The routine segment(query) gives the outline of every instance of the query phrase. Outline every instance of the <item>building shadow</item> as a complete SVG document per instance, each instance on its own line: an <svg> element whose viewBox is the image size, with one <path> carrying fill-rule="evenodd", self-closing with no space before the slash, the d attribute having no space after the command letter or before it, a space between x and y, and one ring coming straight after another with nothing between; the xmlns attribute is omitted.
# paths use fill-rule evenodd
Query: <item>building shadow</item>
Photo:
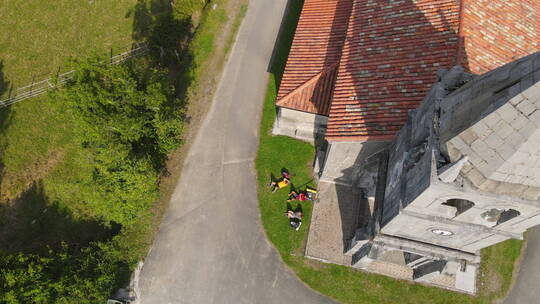
<svg viewBox="0 0 540 304"><path fill-rule="evenodd" d="M373 6L367 1L357 1L353 9L348 39L345 43L341 68L343 74L351 77L350 84L339 88L343 97L334 101L345 102L357 111L346 111L342 118L349 121L358 121L357 113L363 113L360 125L341 126L346 129L362 131L367 139L376 139L385 134L397 133L405 123L409 111L419 106L425 96L437 79L437 72L441 69L449 69L455 65L458 56L462 62L468 62L466 53L461 51L463 40L459 36L459 15L454 14L450 8L444 10L440 8L434 11L430 7L412 0L405 0L397 6L373 11ZM453 9L455 13L459 13L459 4L455 3ZM397 19L395 10L402 12L402 16ZM352 102L343 99L354 98Z"/></svg>
<svg viewBox="0 0 540 304"><path fill-rule="evenodd" d="M341 217L343 242L343 252L347 252L351 239L354 237L356 230L368 225L374 211L374 204L369 201L374 199L377 181L379 158L374 156L383 150L388 146L383 142L364 143L365 146L357 156L353 166L347 168L342 171L343 175L335 184L339 212Z"/></svg>
<svg viewBox="0 0 540 304"><path fill-rule="evenodd" d="M55 202L51 202L46 195L41 181L37 181L20 196L12 201L0 204L0 252L7 254L19 252L37 254L46 254L49 249L59 249L63 243L75 248L84 247L95 241L108 241L120 231L120 225L112 223L107 226L100 222L93 220L75 218L65 209L61 207Z"/></svg>

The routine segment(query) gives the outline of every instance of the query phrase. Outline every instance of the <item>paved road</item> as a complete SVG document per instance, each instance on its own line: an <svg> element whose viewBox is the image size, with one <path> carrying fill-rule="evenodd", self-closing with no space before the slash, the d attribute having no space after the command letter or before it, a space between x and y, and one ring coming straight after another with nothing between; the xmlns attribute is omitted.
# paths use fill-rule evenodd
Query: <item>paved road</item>
<svg viewBox="0 0 540 304"><path fill-rule="evenodd" d="M524 258L521 264L516 283L514 287L505 301L504 304L536 304L540 303L540 293L538 285L540 282L540 227L536 227L531 229L528 235L527 247L525 250Z"/></svg>
<svg viewBox="0 0 540 304"><path fill-rule="evenodd" d="M213 104L191 148L184 165L182 177L178 184L152 250L146 260L140 278L141 304L187 303L191 304L232 303L333 303L308 288L284 267L277 252L268 242L263 232L259 216L254 165L258 141L258 130L261 108L268 78L266 71L286 4L286 0L251 0L249 9Z"/></svg>

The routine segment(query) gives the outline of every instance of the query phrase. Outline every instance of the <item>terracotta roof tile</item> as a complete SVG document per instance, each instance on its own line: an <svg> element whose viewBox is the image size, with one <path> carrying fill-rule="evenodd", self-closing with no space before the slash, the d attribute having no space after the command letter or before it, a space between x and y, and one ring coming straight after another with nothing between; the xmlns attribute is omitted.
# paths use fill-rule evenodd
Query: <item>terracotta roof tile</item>
<svg viewBox="0 0 540 304"><path fill-rule="evenodd" d="M336 64L340 58L348 22L352 6L352 1L334 0L305 0L284 73L280 85L277 98L277 104L281 106L328 116L329 106L336 74Z"/></svg>
<svg viewBox="0 0 540 304"><path fill-rule="evenodd" d="M452 66L458 47L459 6L455 0L401 0L395 1L363 0L354 2L333 96L326 136L331 141L378 139L391 139L406 122L408 110L413 109L419 104L435 80L437 70Z"/></svg>
<svg viewBox="0 0 540 304"><path fill-rule="evenodd" d="M517 1L499 0L463 0L462 34L464 38L464 57L461 63L473 73L481 74L520 58L540 50L540 0L521 0Z"/></svg>
<svg viewBox="0 0 540 304"><path fill-rule="evenodd" d="M438 70L461 64L474 73L483 73L518 58L540 50L540 1L535 0L351 0L305 0L303 9L278 94L277 106L329 116L326 139L332 141L386 140L392 138L407 120L408 111L416 107L422 100L434 81Z"/></svg>
<svg viewBox="0 0 540 304"><path fill-rule="evenodd" d="M328 67L294 90L277 101L276 105L281 107L328 116L333 89L337 73L338 64L336 63Z"/></svg>

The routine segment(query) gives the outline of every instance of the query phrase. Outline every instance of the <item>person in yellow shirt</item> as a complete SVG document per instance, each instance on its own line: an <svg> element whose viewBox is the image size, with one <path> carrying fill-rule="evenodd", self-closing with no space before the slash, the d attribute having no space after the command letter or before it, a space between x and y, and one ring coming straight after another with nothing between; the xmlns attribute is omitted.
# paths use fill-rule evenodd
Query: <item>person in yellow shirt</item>
<svg viewBox="0 0 540 304"><path fill-rule="evenodd" d="M273 193L280 189L284 188L290 184L290 180L288 178L284 177L283 178L277 181L271 181L270 186L272 193Z"/></svg>

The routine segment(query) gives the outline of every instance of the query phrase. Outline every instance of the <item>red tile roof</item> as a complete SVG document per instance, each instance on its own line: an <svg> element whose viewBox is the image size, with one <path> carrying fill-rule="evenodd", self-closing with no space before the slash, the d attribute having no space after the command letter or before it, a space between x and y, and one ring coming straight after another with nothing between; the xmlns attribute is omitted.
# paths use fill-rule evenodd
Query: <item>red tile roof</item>
<svg viewBox="0 0 540 304"><path fill-rule="evenodd" d="M328 116L330 107L330 103L337 73L338 62L336 62L319 73L306 82L295 89L277 101L276 104L278 106L316 114Z"/></svg>
<svg viewBox="0 0 540 304"><path fill-rule="evenodd" d="M464 41L464 66L468 67L470 71L476 74L482 74L507 63L538 51L540 44L540 0L463 0L462 34Z"/></svg>
<svg viewBox="0 0 540 304"><path fill-rule="evenodd" d="M458 47L459 6L455 0L383 1L355 1L338 73L326 136L328 140L341 141L372 139L391 139L406 122L408 111L417 107L436 79L436 73L439 69L452 67Z"/></svg>
<svg viewBox="0 0 540 304"><path fill-rule="evenodd" d="M323 115L327 116L336 74L336 65L339 61L353 1L331 0L306 0L304 4L290 52L278 93L277 104L280 106Z"/></svg>
<svg viewBox="0 0 540 304"><path fill-rule="evenodd" d="M307 112L330 116L326 136L329 141L387 140L392 138L405 123L408 111L419 104L434 81L438 70L461 64L474 73L482 73L540 49L540 0L393 0L305 0L304 6L278 95L277 105Z"/></svg>

